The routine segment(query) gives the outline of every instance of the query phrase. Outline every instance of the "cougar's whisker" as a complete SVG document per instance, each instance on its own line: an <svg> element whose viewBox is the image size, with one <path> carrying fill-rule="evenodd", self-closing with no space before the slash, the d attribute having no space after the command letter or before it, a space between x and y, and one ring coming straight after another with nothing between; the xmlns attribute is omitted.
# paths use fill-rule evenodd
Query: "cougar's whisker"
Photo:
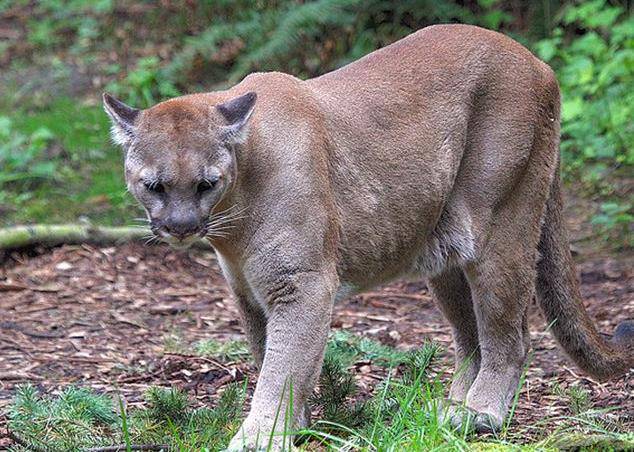
<svg viewBox="0 0 634 452"><path fill-rule="evenodd" d="M227 225L233 223L238 220L237 218L235 219L225 219L217 220L207 223L206 227L210 228L215 227L217 227Z"/></svg>
<svg viewBox="0 0 634 452"><path fill-rule="evenodd" d="M205 236L207 238L226 238L229 236L225 234L210 234Z"/></svg>
<svg viewBox="0 0 634 452"><path fill-rule="evenodd" d="M237 215L247 210L247 206L240 209L237 205L233 205L228 208L218 212L214 213L211 217L223 217L221 216L228 217L236 215ZM239 210L234 210L237 209Z"/></svg>
<svg viewBox="0 0 634 452"><path fill-rule="evenodd" d="M227 215L210 217L208 222L222 221L220 222L227 221L236 221L234 220L245 218L245 216L244 215L240 215L241 212L235 212Z"/></svg>
<svg viewBox="0 0 634 452"><path fill-rule="evenodd" d="M233 223L245 217L243 214L247 209L246 207L241 208L236 205L233 205L225 209L210 215L205 226L205 237L208 238L220 237L224 238L228 237L230 230L236 227Z"/></svg>
<svg viewBox="0 0 634 452"><path fill-rule="evenodd" d="M205 226L208 228L212 228L219 227L227 225L229 225L234 222L232 221L219 221L215 222L209 223Z"/></svg>
<svg viewBox="0 0 634 452"><path fill-rule="evenodd" d="M227 231L236 227L232 225L224 225L226 226L222 226L213 228L208 228L209 230L214 232L221 231Z"/></svg>

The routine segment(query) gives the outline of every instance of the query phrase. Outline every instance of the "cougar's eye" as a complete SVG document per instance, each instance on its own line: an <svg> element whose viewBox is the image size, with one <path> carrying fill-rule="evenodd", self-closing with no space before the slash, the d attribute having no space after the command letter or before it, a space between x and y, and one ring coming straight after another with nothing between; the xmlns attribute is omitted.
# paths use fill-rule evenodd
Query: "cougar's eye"
<svg viewBox="0 0 634 452"><path fill-rule="evenodd" d="M165 189L164 185L158 182L149 182L149 181L144 183L144 185L148 191L156 193L164 193Z"/></svg>
<svg viewBox="0 0 634 452"><path fill-rule="evenodd" d="M201 181L197 186L197 193L201 194L212 189L215 185L217 181L218 180L213 180L208 179Z"/></svg>

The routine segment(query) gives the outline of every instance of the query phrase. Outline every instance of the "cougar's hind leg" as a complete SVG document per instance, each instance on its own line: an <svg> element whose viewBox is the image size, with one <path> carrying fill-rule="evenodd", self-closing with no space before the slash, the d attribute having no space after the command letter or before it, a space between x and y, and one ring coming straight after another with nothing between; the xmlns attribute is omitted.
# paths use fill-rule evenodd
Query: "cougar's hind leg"
<svg viewBox="0 0 634 452"><path fill-rule="evenodd" d="M455 370L449 394L449 398L453 401L463 402L467 398L467 393L478 373L480 366L480 354L476 316L474 312L470 288L462 270L458 268L452 268L439 275L430 278L429 285L433 295L439 307L451 325L455 351Z"/></svg>
<svg viewBox="0 0 634 452"><path fill-rule="evenodd" d="M475 426L478 431L495 431L501 428L518 386L529 347L526 311L535 289L535 254L530 245L522 245L516 240L509 242L508 228L500 228L498 233L494 233L488 247L478 261L466 267L466 273L474 300L474 310L477 322L481 359L478 375L467 393L466 402L467 407L475 412Z"/></svg>
<svg viewBox="0 0 634 452"><path fill-rule="evenodd" d="M498 95L494 98L483 97L474 108L474 114L487 112L471 130L462 164L463 173L470 178L458 178L455 190L464 196L471 211L476 248L475 257L461 266L469 283L477 325L481 359L478 373L467 394L466 406L475 413L475 428L480 431L497 430L501 428L519 384L529 347L526 309L535 292L537 247L539 241L543 214L557 160L558 124L558 90L556 81L552 75L544 72L530 88L513 84L510 79L496 88ZM521 91L534 95L537 103L517 104L514 94Z"/></svg>

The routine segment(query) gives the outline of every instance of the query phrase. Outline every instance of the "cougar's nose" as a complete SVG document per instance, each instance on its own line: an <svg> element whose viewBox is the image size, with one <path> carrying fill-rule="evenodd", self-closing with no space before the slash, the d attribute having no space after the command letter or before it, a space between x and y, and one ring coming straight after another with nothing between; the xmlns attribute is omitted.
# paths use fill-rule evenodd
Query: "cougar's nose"
<svg viewBox="0 0 634 452"><path fill-rule="evenodd" d="M170 217L164 224L164 230L176 238L183 239L198 232L200 225L198 219L194 216L189 215L184 217Z"/></svg>

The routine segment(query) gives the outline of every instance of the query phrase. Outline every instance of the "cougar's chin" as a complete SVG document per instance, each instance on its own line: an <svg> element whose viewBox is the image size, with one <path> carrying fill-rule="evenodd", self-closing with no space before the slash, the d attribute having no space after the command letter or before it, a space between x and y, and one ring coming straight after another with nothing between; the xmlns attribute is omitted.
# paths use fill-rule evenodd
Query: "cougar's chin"
<svg viewBox="0 0 634 452"><path fill-rule="evenodd" d="M192 235L182 239L171 236L163 237L163 241L170 245L173 248L179 250L184 250L189 248L197 241L201 238L197 235Z"/></svg>

